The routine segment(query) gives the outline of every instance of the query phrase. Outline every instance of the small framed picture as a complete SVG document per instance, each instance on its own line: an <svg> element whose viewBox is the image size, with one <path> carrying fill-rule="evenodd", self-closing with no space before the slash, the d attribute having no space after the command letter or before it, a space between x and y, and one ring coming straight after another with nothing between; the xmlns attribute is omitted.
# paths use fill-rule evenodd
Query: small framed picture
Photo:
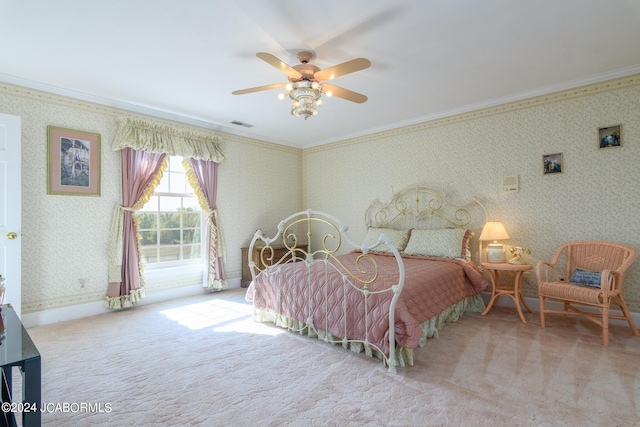
<svg viewBox="0 0 640 427"><path fill-rule="evenodd" d="M47 185L48 183L47 194L58 195L95 196L100 196L100 181L101 139L100 134L48 126Z"/></svg>
<svg viewBox="0 0 640 427"><path fill-rule="evenodd" d="M564 168L563 159L563 153L556 153L554 154L543 155L543 174L562 173Z"/></svg>
<svg viewBox="0 0 640 427"><path fill-rule="evenodd" d="M621 146L622 141L621 130L621 125L599 128L598 133L598 140L599 148L617 147Z"/></svg>

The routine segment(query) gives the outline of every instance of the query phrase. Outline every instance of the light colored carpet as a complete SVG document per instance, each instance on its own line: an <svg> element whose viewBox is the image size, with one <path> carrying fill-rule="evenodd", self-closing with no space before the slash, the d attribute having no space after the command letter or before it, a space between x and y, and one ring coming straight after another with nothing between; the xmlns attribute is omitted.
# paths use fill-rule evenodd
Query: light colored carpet
<svg viewBox="0 0 640 427"><path fill-rule="evenodd" d="M28 331L42 354L42 394L44 403L96 403L109 412L54 412L42 414L43 426L463 426L640 426L640 338L632 337L628 328L612 326L610 348L602 347L598 328L580 320L550 317L543 331L536 314L527 314L528 324L521 323L514 309L497 307L486 316L468 314L457 323L445 326L440 336L416 352L416 365L389 375L380 361L251 320L251 306L243 300L244 290L229 291L145 306L74 321L32 328Z"/></svg>

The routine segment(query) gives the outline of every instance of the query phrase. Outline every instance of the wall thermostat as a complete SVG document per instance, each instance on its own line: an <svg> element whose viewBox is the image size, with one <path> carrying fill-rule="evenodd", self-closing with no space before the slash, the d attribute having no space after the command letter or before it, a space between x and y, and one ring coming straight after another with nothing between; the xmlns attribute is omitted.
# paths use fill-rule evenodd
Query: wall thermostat
<svg viewBox="0 0 640 427"><path fill-rule="evenodd" d="M519 182L518 175L514 175L512 176L504 176L502 180L502 193L507 194L518 193L519 189Z"/></svg>

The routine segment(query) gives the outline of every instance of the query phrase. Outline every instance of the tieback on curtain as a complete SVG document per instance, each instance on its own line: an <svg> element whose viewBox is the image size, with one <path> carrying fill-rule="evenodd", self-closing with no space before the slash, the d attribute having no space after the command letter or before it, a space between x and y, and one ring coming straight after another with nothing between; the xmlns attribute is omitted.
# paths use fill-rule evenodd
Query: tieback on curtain
<svg viewBox="0 0 640 427"><path fill-rule="evenodd" d="M224 262L226 262L226 248L224 243L223 234L221 227L221 223L219 217L218 208L208 212L206 219L213 231L216 244L220 256L222 256Z"/></svg>
<svg viewBox="0 0 640 427"><path fill-rule="evenodd" d="M123 237L122 232L124 220L124 211L134 212L137 210L133 208L117 205L114 210L110 231L109 240L109 260L108 279L110 283L121 282L122 278L121 274L123 251Z"/></svg>

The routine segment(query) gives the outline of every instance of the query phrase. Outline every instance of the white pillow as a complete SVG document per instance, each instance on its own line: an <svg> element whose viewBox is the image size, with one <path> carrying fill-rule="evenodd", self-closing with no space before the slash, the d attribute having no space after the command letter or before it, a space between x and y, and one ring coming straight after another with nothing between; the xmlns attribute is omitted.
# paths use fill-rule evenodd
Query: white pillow
<svg viewBox="0 0 640 427"><path fill-rule="evenodd" d="M363 245L367 247L371 246L378 242L378 240L381 234L385 234L398 251L402 251L405 247L409 238L409 234L410 230L399 230L384 228L377 228L369 227ZM374 252L378 252L391 253L390 246L383 244L371 250Z"/></svg>
<svg viewBox="0 0 640 427"><path fill-rule="evenodd" d="M461 229L417 230L413 228L410 239L404 251L405 254L410 255L451 258L464 260L468 260L468 242L472 234L471 230Z"/></svg>

